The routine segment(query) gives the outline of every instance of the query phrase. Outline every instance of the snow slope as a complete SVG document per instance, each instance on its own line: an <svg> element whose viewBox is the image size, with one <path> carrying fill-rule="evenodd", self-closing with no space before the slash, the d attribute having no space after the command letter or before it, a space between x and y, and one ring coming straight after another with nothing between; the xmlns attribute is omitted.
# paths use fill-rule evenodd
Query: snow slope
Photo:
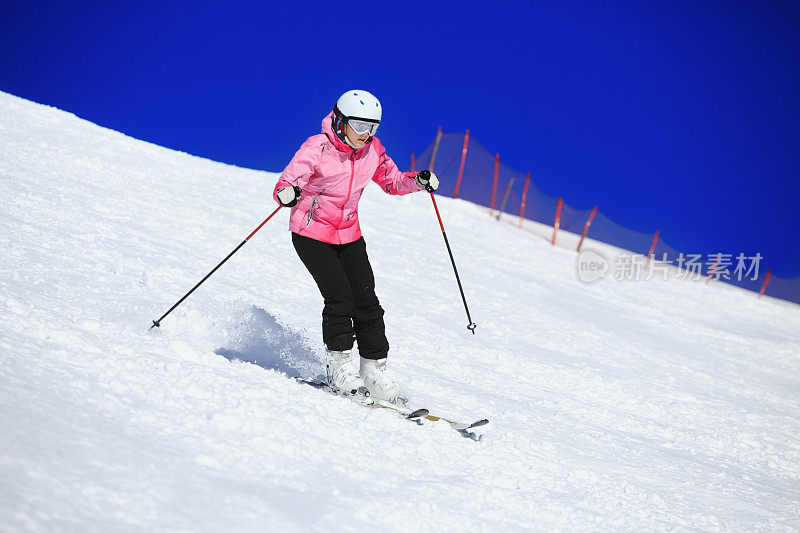
<svg viewBox="0 0 800 533"><path fill-rule="evenodd" d="M0 92L0 531L225 530L358 530L403 531L559 529L798 530L800 522L800 308L719 284L670 281L581 283L575 274L575 254L507 224L493 222L480 208L459 200L437 199L478 329L471 336L430 200L424 193L393 198L372 187L362 199L362 224L387 321L391 365L415 404L457 418L487 417L493 421L480 442L463 438L440 422L416 427L386 411L368 410L287 379L287 375L321 374L321 297L291 247L284 210L154 331L147 327L256 227L274 207L270 194L277 175L228 166L138 141L53 109Z"/></svg>

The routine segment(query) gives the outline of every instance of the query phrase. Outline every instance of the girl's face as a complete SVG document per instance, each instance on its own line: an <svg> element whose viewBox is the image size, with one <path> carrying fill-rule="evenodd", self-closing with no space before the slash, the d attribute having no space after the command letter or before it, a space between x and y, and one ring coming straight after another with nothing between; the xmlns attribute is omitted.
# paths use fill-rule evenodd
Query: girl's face
<svg viewBox="0 0 800 533"><path fill-rule="evenodd" d="M351 144L356 148L361 148L369 137L369 133L357 134L348 123L346 126L346 135Z"/></svg>

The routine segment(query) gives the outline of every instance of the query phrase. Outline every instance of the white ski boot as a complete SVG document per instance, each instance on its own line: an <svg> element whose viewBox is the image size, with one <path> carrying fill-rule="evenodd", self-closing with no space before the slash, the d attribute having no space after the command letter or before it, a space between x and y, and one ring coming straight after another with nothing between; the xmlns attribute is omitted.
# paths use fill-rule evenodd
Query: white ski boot
<svg viewBox="0 0 800 533"><path fill-rule="evenodd" d="M351 355L351 350L337 351L327 350L328 360L326 367L328 384L333 388L340 391L351 394L356 394L360 388L364 387L364 382L355 367Z"/></svg>
<svg viewBox="0 0 800 533"><path fill-rule="evenodd" d="M365 386L369 391L372 398L376 400L393 401L400 400L399 393L399 387L391 375L386 370L386 358L378 360L366 359L362 357L360 360L360 375L363 379Z"/></svg>

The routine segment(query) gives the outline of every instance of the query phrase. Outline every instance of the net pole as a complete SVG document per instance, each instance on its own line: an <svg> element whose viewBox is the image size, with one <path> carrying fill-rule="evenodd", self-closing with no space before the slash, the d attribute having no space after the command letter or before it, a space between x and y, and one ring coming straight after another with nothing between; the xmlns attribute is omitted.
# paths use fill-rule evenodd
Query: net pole
<svg viewBox="0 0 800 533"><path fill-rule="evenodd" d="M720 259L720 253L718 253L712 266L709 270L705 283L708 286L709 282L714 274Z"/></svg>
<svg viewBox="0 0 800 533"><path fill-rule="evenodd" d="M558 198L556 213L554 223L554 229L551 241L551 245L554 245L556 241L557 232L560 226L560 222L561 210L563 202L562 198Z"/></svg>
<svg viewBox="0 0 800 533"><path fill-rule="evenodd" d="M585 225L582 233L577 247L577 251L580 252L581 247L582 243L588 232L589 228L598 209L598 206L595 206L590 215Z"/></svg>
<svg viewBox="0 0 800 533"><path fill-rule="evenodd" d="M509 181L504 196L501 206L496 218L499 222L501 216L503 212L510 194L511 188L515 178L512 177Z"/></svg>
<svg viewBox="0 0 800 533"><path fill-rule="evenodd" d="M761 298L764 293L771 275L771 270L768 270L761 288L758 295L758 298Z"/></svg>
<svg viewBox="0 0 800 533"><path fill-rule="evenodd" d="M526 177L521 203L520 210L519 228L522 228L524 217L526 202L527 193L530 182L530 173L528 173Z"/></svg>
<svg viewBox="0 0 800 533"><path fill-rule="evenodd" d="M499 152L495 157L495 161L493 179L492 191L490 203L490 217L494 209L499 169Z"/></svg>
<svg viewBox="0 0 800 533"><path fill-rule="evenodd" d="M457 198L459 191L464 169L468 146L469 138L469 130L466 130L464 140L462 151L460 164L455 188L453 198Z"/></svg>
<svg viewBox="0 0 800 533"><path fill-rule="evenodd" d="M646 271L649 267L649 264L652 256L653 256L655 248L659 238L659 231L656 231L656 232L649 251L647 257L646 262L644 268Z"/></svg>

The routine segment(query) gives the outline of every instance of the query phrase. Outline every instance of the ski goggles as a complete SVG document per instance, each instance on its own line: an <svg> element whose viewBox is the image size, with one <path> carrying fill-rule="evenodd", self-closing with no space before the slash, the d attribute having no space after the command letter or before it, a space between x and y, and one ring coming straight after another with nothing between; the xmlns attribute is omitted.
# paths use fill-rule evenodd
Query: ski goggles
<svg viewBox="0 0 800 533"><path fill-rule="evenodd" d="M366 121L355 119L348 119L347 124L353 129L355 133L359 135L368 134L371 136L373 136L377 130L379 123L375 122Z"/></svg>

